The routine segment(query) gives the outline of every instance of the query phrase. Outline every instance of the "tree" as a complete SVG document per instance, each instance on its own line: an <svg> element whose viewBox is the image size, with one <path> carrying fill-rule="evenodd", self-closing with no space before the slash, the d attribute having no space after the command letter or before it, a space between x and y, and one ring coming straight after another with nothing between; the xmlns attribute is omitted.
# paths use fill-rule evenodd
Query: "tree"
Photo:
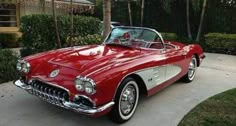
<svg viewBox="0 0 236 126"><path fill-rule="evenodd" d="M140 25L142 28L143 24L144 14L145 0L142 0L141 11L141 23Z"/></svg>
<svg viewBox="0 0 236 126"><path fill-rule="evenodd" d="M40 0L39 3L40 1L41 8L41 10L42 8L41 13L45 14L46 11L45 6L45 0Z"/></svg>
<svg viewBox="0 0 236 126"><path fill-rule="evenodd" d="M202 30L202 27L204 19L205 12L207 3L207 0L204 0L203 3L203 5L201 13L200 21L198 29L198 31L196 39L197 43L200 39L201 34Z"/></svg>
<svg viewBox="0 0 236 126"><path fill-rule="evenodd" d="M103 0L103 21L104 27L103 38L104 38L108 35L110 31L111 19L111 0Z"/></svg>
<svg viewBox="0 0 236 126"><path fill-rule="evenodd" d="M130 1L131 2L130 0L127 1L128 5L128 10L129 14L130 26L133 26L132 16L131 7Z"/></svg>
<svg viewBox="0 0 236 126"><path fill-rule="evenodd" d="M62 48L59 34L57 20L55 8L55 0L52 0L52 10L54 23L56 35L57 43L58 48L61 48L61 46Z"/></svg>
<svg viewBox="0 0 236 126"><path fill-rule="evenodd" d="M69 45L72 46L73 46L72 39L72 38L74 35L73 29L75 28L73 28L74 24L73 13L73 0L70 0L70 22L71 20L70 27L70 38Z"/></svg>
<svg viewBox="0 0 236 126"><path fill-rule="evenodd" d="M187 29L187 34L189 39L192 40L192 36L190 22L190 13L189 15L190 11L189 13L190 4L189 0L186 0L186 15Z"/></svg>

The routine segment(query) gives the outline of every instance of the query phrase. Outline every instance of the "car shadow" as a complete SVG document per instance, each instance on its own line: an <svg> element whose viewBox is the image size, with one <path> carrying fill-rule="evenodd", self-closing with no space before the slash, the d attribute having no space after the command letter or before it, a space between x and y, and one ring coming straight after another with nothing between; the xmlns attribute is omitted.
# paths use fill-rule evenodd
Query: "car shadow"
<svg viewBox="0 0 236 126"><path fill-rule="evenodd" d="M42 121L47 121L48 119L46 118L49 118L51 122L57 122L55 121L61 122L61 120L63 120L63 124L67 124L71 126L94 126L92 125L101 126L116 126L120 124L113 123L108 116L96 117L98 118L88 116L69 110L53 105L35 97L31 99L26 100L28 101L26 102L31 102L27 100L32 100L32 101L36 100L36 104L35 102L34 105L39 106L41 111L43 110L43 113L41 113L40 117L44 117L42 119ZM136 123L136 121L135 120L144 118L143 115L147 115L153 111L153 109L157 109L155 105L154 107L152 103L156 101L156 99L160 98L162 93L163 92L171 86L169 86L159 92L149 97L142 95L140 97L139 104L137 108L133 118L123 125L135 125ZM39 111L37 110L32 110L30 113L33 115L32 113L36 113ZM181 84L182 84L182 82L177 82L172 85ZM51 126L52 126L55 124L53 123Z"/></svg>
<svg viewBox="0 0 236 126"><path fill-rule="evenodd" d="M85 125L88 126L97 124L95 125L97 126L109 126L114 125L114 126L118 125L114 123L109 120L108 116L104 115L106 116L96 117L87 116L76 112L59 107L51 104L44 101L41 101L40 103L44 108L45 111L48 111L48 113L61 113L54 116L56 116L55 118L63 119L64 123L72 124L72 126L73 126L73 124L81 126Z"/></svg>

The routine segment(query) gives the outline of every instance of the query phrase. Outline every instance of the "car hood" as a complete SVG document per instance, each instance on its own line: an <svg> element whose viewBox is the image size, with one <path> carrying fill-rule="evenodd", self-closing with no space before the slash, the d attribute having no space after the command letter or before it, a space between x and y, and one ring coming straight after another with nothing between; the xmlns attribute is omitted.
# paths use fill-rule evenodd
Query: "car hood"
<svg viewBox="0 0 236 126"><path fill-rule="evenodd" d="M141 52L139 49L132 48L128 47L124 47L112 45L98 45L94 46L90 46L87 48L74 48L69 51L64 52L49 60L49 63L52 64L61 66L66 67L80 71L88 71L88 70L92 71L97 70L101 68L110 64L115 64L123 62L128 62L126 61L132 60L140 56Z"/></svg>
<svg viewBox="0 0 236 126"><path fill-rule="evenodd" d="M70 89L70 93L75 94L79 92L75 89L73 81L78 75L83 76L89 77L95 81L100 92L105 92L102 87L111 83L104 83L103 79L109 79L106 82L111 79L117 77L122 77L119 75L127 73L129 69L139 65L148 62L152 62L153 58L149 51L144 51L138 48L125 47L117 45L94 45L92 46L88 46L68 48L57 50L51 52L47 52L28 57L25 59L32 64L32 68L31 72L27 76L27 78L34 78L41 81L49 83L58 85L67 89ZM51 77L51 74L56 70L58 70L58 75ZM144 64L148 66L150 64Z"/></svg>

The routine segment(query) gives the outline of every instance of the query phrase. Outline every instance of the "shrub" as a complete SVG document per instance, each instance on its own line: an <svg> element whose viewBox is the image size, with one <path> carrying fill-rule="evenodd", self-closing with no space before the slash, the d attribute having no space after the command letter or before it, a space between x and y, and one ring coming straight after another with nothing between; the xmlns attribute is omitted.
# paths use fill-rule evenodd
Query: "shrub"
<svg viewBox="0 0 236 126"><path fill-rule="evenodd" d="M1 44L0 45L3 47L7 47L12 48L20 46L19 45L17 41L18 39L18 34L16 33L0 33L0 42Z"/></svg>
<svg viewBox="0 0 236 126"><path fill-rule="evenodd" d="M33 48L24 47L20 49L21 58L22 57L29 56L30 55L38 53L37 51L32 49Z"/></svg>
<svg viewBox="0 0 236 126"><path fill-rule="evenodd" d="M236 34L228 34L214 33L210 33L206 35L205 36L205 42L208 47L214 52L223 52L231 54L235 54L236 52Z"/></svg>
<svg viewBox="0 0 236 126"><path fill-rule="evenodd" d="M0 49L0 83L1 83L14 80L14 79L18 78L18 73L16 69L17 55L13 51L5 49Z"/></svg>
<svg viewBox="0 0 236 126"><path fill-rule="evenodd" d="M97 34L93 34L95 35L88 35L83 37L81 36L74 37L72 40L74 44L74 45L78 46L83 45L88 45L97 44L101 44L102 40L102 36ZM68 36L67 43L69 43L69 38Z"/></svg>
<svg viewBox="0 0 236 126"><path fill-rule="evenodd" d="M25 48L20 52L28 52L23 54L32 54L49 50L55 49L56 47L56 37L53 19L52 15L26 15L21 18L21 25L20 30L23 34L21 40L21 41ZM89 34L95 34L99 32L99 25L100 21L96 18L83 16L74 16L74 33L75 35L79 35L83 37L88 35ZM68 46L66 42L67 38L70 34L70 18L67 14L66 16L60 15L61 16L57 16L59 32L62 45L64 47ZM23 55L21 56L25 56L27 55Z"/></svg>
<svg viewBox="0 0 236 126"><path fill-rule="evenodd" d="M189 44L196 43L194 41L189 39L189 38L184 37L180 37L175 33L161 33L162 36L165 41L175 41L180 42L185 44Z"/></svg>
<svg viewBox="0 0 236 126"><path fill-rule="evenodd" d="M174 41L178 40L178 36L174 33L161 33L162 36L164 40L173 40L171 41L176 40Z"/></svg>

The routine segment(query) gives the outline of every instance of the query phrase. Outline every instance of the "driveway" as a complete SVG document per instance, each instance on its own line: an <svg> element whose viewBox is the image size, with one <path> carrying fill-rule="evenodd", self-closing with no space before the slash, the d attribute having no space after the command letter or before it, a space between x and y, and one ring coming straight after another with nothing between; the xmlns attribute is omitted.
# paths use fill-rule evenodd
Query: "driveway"
<svg viewBox="0 0 236 126"><path fill-rule="evenodd" d="M214 95L235 87L236 87L236 56L231 56L219 54L206 54L206 58L203 63L201 67L198 69L196 78L192 83L188 84L180 82L176 82L176 83L153 96L148 98L142 98L135 114L133 118L122 126L158 126L176 126L181 120L190 110L203 101L208 98ZM30 95L24 91L13 86L12 82L0 85L0 126L96 126L108 126L117 125L108 120L106 116L98 118L93 118L85 116L69 111L63 109L49 104L41 100L36 97Z"/></svg>

